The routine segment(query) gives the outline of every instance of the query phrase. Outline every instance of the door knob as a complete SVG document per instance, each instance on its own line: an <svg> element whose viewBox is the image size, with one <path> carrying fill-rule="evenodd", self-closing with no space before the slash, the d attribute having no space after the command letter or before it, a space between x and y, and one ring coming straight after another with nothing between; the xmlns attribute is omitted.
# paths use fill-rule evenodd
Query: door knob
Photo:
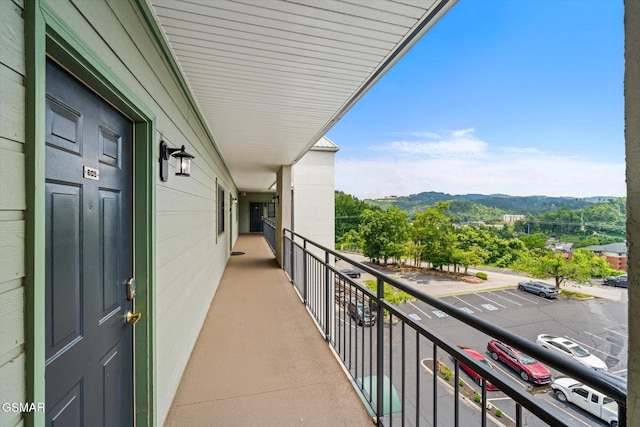
<svg viewBox="0 0 640 427"><path fill-rule="evenodd" d="M134 313L129 310L128 310L126 314L126 322L132 325L135 325L142 315L142 313Z"/></svg>

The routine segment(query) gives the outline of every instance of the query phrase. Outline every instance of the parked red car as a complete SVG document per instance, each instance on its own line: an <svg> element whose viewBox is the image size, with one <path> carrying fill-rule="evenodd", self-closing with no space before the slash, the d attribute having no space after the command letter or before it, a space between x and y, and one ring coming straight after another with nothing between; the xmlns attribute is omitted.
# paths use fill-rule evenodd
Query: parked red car
<svg viewBox="0 0 640 427"><path fill-rule="evenodd" d="M473 358L482 363L486 365L493 370L495 370L493 365L480 354L476 351L470 348L464 347L459 345L458 347L460 348L469 355ZM459 367L472 377L476 384L481 385L483 378L477 373L461 362L459 362ZM488 381L486 383L486 389L490 391L495 391L499 389Z"/></svg>
<svg viewBox="0 0 640 427"><path fill-rule="evenodd" d="M501 361L519 373L520 377L525 381L530 381L535 384L539 385L543 384L547 384L551 382L551 373L542 363L522 352L493 338L487 345L487 350L495 361Z"/></svg>

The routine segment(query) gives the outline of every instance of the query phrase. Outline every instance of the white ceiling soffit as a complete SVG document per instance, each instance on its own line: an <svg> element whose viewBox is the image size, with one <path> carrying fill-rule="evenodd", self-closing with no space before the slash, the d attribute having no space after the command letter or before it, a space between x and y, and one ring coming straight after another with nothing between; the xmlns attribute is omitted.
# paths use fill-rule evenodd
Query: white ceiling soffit
<svg viewBox="0 0 640 427"><path fill-rule="evenodd" d="M336 123L346 112L456 1L445 0L148 0L176 61L240 191L262 191L270 187L280 166L293 164Z"/></svg>

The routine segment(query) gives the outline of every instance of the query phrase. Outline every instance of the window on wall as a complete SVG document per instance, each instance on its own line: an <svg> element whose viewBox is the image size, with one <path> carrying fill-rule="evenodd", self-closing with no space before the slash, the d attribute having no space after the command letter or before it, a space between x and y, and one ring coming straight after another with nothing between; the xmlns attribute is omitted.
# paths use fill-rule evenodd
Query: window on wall
<svg viewBox="0 0 640 427"><path fill-rule="evenodd" d="M275 218L276 214L276 207L275 203L268 203L268 218Z"/></svg>
<svg viewBox="0 0 640 427"><path fill-rule="evenodd" d="M218 195L217 193L218 211L218 234L222 234L225 230L225 192L222 186L218 185L217 189Z"/></svg>

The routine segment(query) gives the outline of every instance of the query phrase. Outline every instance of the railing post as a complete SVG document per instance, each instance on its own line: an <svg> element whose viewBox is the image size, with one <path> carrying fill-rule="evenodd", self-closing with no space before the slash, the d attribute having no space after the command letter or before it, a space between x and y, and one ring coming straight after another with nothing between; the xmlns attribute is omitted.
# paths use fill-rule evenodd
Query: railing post
<svg viewBox="0 0 640 427"><path fill-rule="evenodd" d="M287 242L286 235L286 229L282 229L282 245L281 249L282 253L282 266L284 270L288 273L287 267L286 256L286 246L287 248L286 240Z"/></svg>
<svg viewBox="0 0 640 427"><path fill-rule="evenodd" d="M330 271L329 264L330 256L329 252L325 251L325 323L324 327L325 333L325 338L328 342L330 338L330 321L330 303L331 299L330 290Z"/></svg>
<svg viewBox="0 0 640 427"><path fill-rule="evenodd" d="M303 302L306 306L307 300L307 288L308 284L307 261L307 243L306 238L303 242L303 287L302 294Z"/></svg>
<svg viewBox="0 0 640 427"><path fill-rule="evenodd" d="M293 283L295 287L295 254L294 235L292 231L291 234L291 240L290 244L291 258L291 265L290 270L292 283Z"/></svg>
<svg viewBox="0 0 640 427"><path fill-rule="evenodd" d="M377 424L381 426L381 420L383 416L384 407L383 403L384 395L384 365L383 361L384 351L384 308L382 304L384 297L384 282L381 278L377 278L377 302L376 306L377 312L377 365L377 378L376 383L377 403L376 408Z"/></svg>

